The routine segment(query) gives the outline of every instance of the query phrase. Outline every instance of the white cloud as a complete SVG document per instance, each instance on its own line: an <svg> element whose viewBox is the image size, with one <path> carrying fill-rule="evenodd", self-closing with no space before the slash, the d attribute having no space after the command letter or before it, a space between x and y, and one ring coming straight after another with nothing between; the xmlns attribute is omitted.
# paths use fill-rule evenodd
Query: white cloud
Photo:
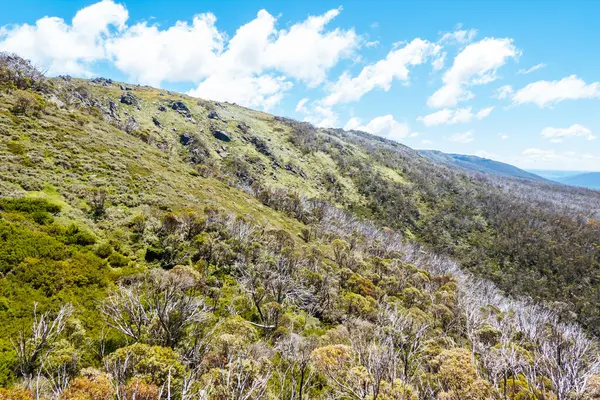
<svg viewBox="0 0 600 400"><path fill-rule="evenodd" d="M527 69L521 69L516 73L519 74L528 74L535 71L540 69L546 67L546 64L542 63L535 65Z"/></svg>
<svg viewBox="0 0 600 400"><path fill-rule="evenodd" d="M432 65L435 71L437 71L443 69L445 63L445 59L447 55L447 53L446 52L442 52L433 60Z"/></svg>
<svg viewBox="0 0 600 400"><path fill-rule="evenodd" d="M474 132L472 130L462 133L457 133L448 138L448 140L453 142L466 144L471 142L474 141Z"/></svg>
<svg viewBox="0 0 600 400"><path fill-rule="evenodd" d="M492 106L480 110L476 115L476 118L480 120L489 116L495 107L493 106Z"/></svg>
<svg viewBox="0 0 600 400"><path fill-rule="evenodd" d="M504 85L504 86L499 87L495 92L492 98L500 99L501 100L506 98L512 95L514 91L513 90L512 86L508 85Z"/></svg>
<svg viewBox="0 0 600 400"><path fill-rule="evenodd" d="M499 133L498 136L499 136L501 140L506 140L510 137L507 134L503 133Z"/></svg>
<svg viewBox="0 0 600 400"><path fill-rule="evenodd" d="M362 121L358 118L354 117L349 120L344 127L345 130L355 130L362 131L387 138L392 140L399 141L407 137L413 137L419 135L416 133L411 131L407 124L396 121L392 115L387 115L374 118L365 125L362 125Z"/></svg>
<svg viewBox="0 0 600 400"><path fill-rule="evenodd" d="M497 79L497 70L511 58L515 59L519 57L520 52L513 44L512 39L504 39L486 38L478 42L470 44L460 53L455 57L453 65L444 75L443 79L444 85L429 98L427 104L432 108L454 107L460 102L473 98L474 94L467 89L470 85L484 85Z"/></svg>
<svg viewBox="0 0 600 400"><path fill-rule="evenodd" d="M298 102L296 106L295 111L298 112L306 113L307 111L305 104L310 100L307 98L303 98Z"/></svg>
<svg viewBox="0 0 600 400"><path fill-rule="evenodd" d="M162 30L156 25L149 25L145 22L136 24L127 29L122 35L111 39L107 45L107 51L118 69L124 72L132 80L136 82L158 86L164 81L198 81L213 74L218 61L218 54L223 50L225 43L225 36L215 27L216 17L211 13L194 16L191 24L181 21L166 29ZM260 34L257 29L260 21L263 25L274 24L268 13L253 22L251 27L247 25L239 29L246 29L255 28L252 33L257 37L268 35L268 32ZM232 38L234 52L236 43Z"/></svg>
<svg viewBox="0 0 600 400"><path fill-rule="evenodd" d="M304 98L297 102L296 111L305 115L303 120L321 128L335 128L340 127L338 115L333 111L331 107L325 106L319 101L314 101L311 103L309 109L306 105L310 99Z"/></svg>
<svg viewBox="0 0 600 400"><path fill-rule="evenodd" d="M272 108L282 100L285 91L289 90L293 85L282 76L276 76L263 74L259 76L247 75L232 76L224 73L222 74L214 74L200 83L198 87L189 91L188 95L196 97L207 98L219 101L227 101L241 104L245 106L262 108L268 110Z"/></svg>
<svg viewBox="0 0 600 400"><path fill-rule="evenodd" d="M388 92L394 79L403 81L407 81L409 77L409 67L424 63L429 57L437 54L440 50L440 46L418 38L403 46L391 51L387 54L386 58L381 60L376 63L364 67L357 77L352 77L349 72L344 72L337 81L328 87L329 94L323 101L324 104L331 106L336 104L357 101L365 94L374 89L378 88Z"/></svg>
<svg viewBox="0 0 600 400"><path fill-rule="evenodd" d="M461 30L462 25L458 25L456 30L452 32L447 32L440 38L439 42L445 44L463 44L471 42L477 33L477 29Z"/></svg>
<svg viewBox="0 0 600 400"><path fill-rule="evenodd" d="M366 42L364 46L368 48L375 47L377 47L378 46L380 42L376 40L374 41L370 41Z"/></svg>
<svg viewBox="0 0 600 400"><path fill-rule="evenodd" d="M327 72L343 58L352 57L363 40L351 29L327 29L327 25L340 13L341 8L331 10L321 15L313 16L282 29L277 29L278 19L264 10L258 12L256 18L240 27L231 39L216 27L216 17L210 13L195 15L191 22L183 21L164 27L146 22L137 23L127 27L128 13L124 6L109 0L104 0L79 11L70 24L57 17L43 17L33 26L25 24L0 28L0 50L16 52L44 68L49 68L51 74L68 73L79 75L91 75L90 68L94 62L110 62L134 82L159 86L164 82L184 82L198 85L188 94L268 109L278 103L294 84L293 80L304 82L311 87L321 84L327 77Z"/></svg>
<svg viewBox="0 0 600 400"><path fill-rule="evenodd" d="M265 66L274 68L292 77L306 82L311 86L315 86L323 82L329 69L336 65L342 57L349 57L358 46L359 38L352 29L347 30L335 29L324 33L325 26L340 13L341 9L331 10L320 16L311 16L305 21L292 25L289 30L282 30L277 32L276 39L267 45Z"/></svg>
<svg viewBox="0 0 600 400"><path fill-rule="evenodd" d="M485 118L490 115L494 108L493 106L482 109L476 113L473 113L471 107L456 109L449 109L447 108L427 115L422 117L418 117L417 120L422 121L424 125L428 127L445 124L449 125L459 123L465 123L470 122L474 119L480 120Z"/></svg>
<svg viewBox="0 0 600 400"><path fill-rule="evenodd" d="M588 128L579 124L575 124L567 128L560 128L548 127L544 128L541 132L541 136L549 139L553 142L558 143L562 142L564 138L573 137L585 137L589 140L597 139Z"/></svg>
<svg viewBox="0 0 600 400"><path fill-rule="evenodd" d="M516 92L512 98L514 104L520 104L533 103L537 105L541 108L566 100L600 98L600 82L595 82L588 84L583 80L574 75L559 80L551 81L544 80L531 83Z"/></svg>
<svg viewBox="0 0 600 400"><path fill-rule="evenodd" d="M522 168L550 169L555 170L595 171L600 171L600 156L589 153L585 153L579 154L571 151L565 152L558 152L554 150L547 150L536 148L528 148L522 152L521 156L515 160L515 164Z"/></svg>
<svg viewBox="0 0 600 400"><path fill-rule="evenodd" d="M90 75L89 67L92 63L106 58L104 45L107 39L116 31L122 30L128 17L128 12L123 6L110 0L105 0L79 10L69 24L61 18L55 17L44 17L36 21L35 25L26 24L2 27L0 31L0 50L17 53L21 56L30 60L35 64L48 69L49 74L67 74Z"/></svg>
<svg viewBox="0 0 600 400"><path fill-rule="evenodd" d="M211 14L196 16L191 26L184 22L179 22L165 30L143 24L134 25L125 35L111 41L109 48L117 66L138 81L158 86L164 81L177 81L198 82L197 88L189 91L189 95L223 101L231 101L247 106L260 107L267 110L280 102L285 92L293 86L290 77L305 82L310 86L317 85L325 79L327 71L335 65L341 58L350 56L358 44L359 39L352 29L325 31L325 27L341 10L336 9L319 16L311 16L285 30L276 30L277 19L264 10L259 11L255 19L240 27L228 42L215 26L216 18Z"/></svg>

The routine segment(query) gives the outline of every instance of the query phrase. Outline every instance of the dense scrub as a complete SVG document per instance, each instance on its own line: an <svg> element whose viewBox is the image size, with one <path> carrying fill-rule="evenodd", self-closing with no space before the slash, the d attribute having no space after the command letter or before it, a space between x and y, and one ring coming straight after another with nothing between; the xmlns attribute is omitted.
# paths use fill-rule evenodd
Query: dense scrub
<svg viewBox="0 0 600 400"><path fill-rule="evenodd" d="M22 60L1 55L0 80L6 89L0 96L0 387L1 399L261 399L592 399L600 396L599 347L573 320L579 318L592 333L596 329L598 246L597 208L584 209L599 198L594 192L573 192L566 208L560 189L504 180L493 181L432 164L405 147L360 133L326 130L230 105L206 102L142 87L121 88L101 77L90 82L63 77L47 81ZM16 107L27 94L41 106L22 112ZM536 300L572 300L556 312ZM481 275L491 279L508 292L532 294L535 299L509 297ZM24 67L40 84L22 84L16 81ZM531 187L544 194L544 201L531 194Z"/></svg>

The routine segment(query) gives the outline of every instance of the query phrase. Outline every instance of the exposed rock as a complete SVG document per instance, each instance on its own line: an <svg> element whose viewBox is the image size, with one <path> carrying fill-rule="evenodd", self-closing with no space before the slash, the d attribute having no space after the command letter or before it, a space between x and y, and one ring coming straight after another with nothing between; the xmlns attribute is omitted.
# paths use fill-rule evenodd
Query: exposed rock
<svg viewBox="0 0 600 400"><path fill-rule="evenodd" d="M189 118L191 117L191 113L188 107L181 101L175 101L170 104L170 107L174 110L185 116Z"/></svg>
<svg viewBox="0 0 600 400"><path fill-rule="evenodd" d="M188 132L184 132L184 133L180 135L179 139L181 144L185 146L191 145L194 141L194 139L192 135Z"/></svg>
<svg viewBox="0 0 600 400"><path fill-rule="evenodd" d="M254 136L250 138L250 142L254 145L258 152L259 152L270 158L273 158L273 155L270 150L266 142L262 139L258 137Z"/></svg>
<svg viewBox="0 0 600 400"><path fill-rule="evenodd" d="M120 84L119 86L121 90L125 91L126 89L126 87L124 85Z"/></svg>
<svg viewBox="0 0 600 400"><path fill-rule="evenodd" d="M112 84L114 84L113 83L112 79L107 79L102 77L98 77L90 80L90 82L95 84L99 84L103 86L108 86Z"/></svg>
<svg viewBox="0 0 600 400"><path fill-rule="evenodd" d="M121 103L129 105L133 105L137 104L137 99L133 94L129 93L125 93L121 95L120 100Z"/></svg>
<svg viewBox="0 0 600 400"><path fill-rule="evenodd" d="M232 140L231 136L227 133L223 131L217 130L213 132L213 136L217 139L222 141L229 142Z"/></svg>
<svg viewBox="0 0 600 400"><path fill-rule="evenodd" d="M245 122L241 122L236 126L244 133L248 133L249 129L250 131L250 126L248 126Z"/></svg>
<svg viewBox="0 0 600 400"><path fill-rule="evenodd" d="M108 113L109 121L117 121L119 118L118 113L118 109L117 105L112 99L108 99Z"/></svg>
<svg viewBox="0 0 600 400"><path fill-rule="evenodd" d="M137 130L139 126L136 119L133 117L129 117L127 121L123 127L123 129L126 133L130 134L136 130Z"/></svg>
<svg viewBox="0 0 600 400"><path fill-rule="evenodd" d="M167 108L163 105L162 104L158 106L158 111L164 112L167 111Z"/></svg>
<svg viewBox="0 0 600 400"><path fill-rule="evenodd" d="M72 79L73 78L69 75L60 75L57 77L65 81L70 82Z"/></svg>
<svg viewBox="0 0 600 400"><path fill-rule="evenodd" d="M208 113L207 117L210 119L220 120L220 118L216 111L212 110Z"/></svg>
<svg viewBox="0 0 600 400"><path fill-rule="evenodd" d="M57 105L57 107L61 108L65 105L64 102L59 99L56 95L52 94L49 99L49 101Z"/></svg>
<svg viewBox="0 0 600 400"><path fill-rule="evenodd" d="M299 168L292 164L288 163L285 165L285 169L290 172L297 175L301 176L302 178L306 178L306 174Z"/></svg>
<svg viewBox="0 0 600 400"><path fill-rule="evenodd" d="M156 116L154 116L153 115L152 120L155 126L160 127L158 128L162 127L162 125L159 120L158 120Z"/></svg>

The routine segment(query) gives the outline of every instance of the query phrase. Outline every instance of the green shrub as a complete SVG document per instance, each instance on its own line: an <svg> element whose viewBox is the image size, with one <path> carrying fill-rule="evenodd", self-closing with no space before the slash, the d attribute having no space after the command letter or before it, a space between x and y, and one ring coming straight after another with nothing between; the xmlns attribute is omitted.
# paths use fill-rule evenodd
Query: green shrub
<svg viewBox="0 0 600 400"><path fill-rule="evenodd" d="M114 252L108 257L108 261L112 268L113 267L118 268L127 266L129 262L129 259L125 256L119 253L115 252Z"/></svg>
<svg viewBox="0 0 600 400"><path fill-rule="evenodd" d="M60 206L50 203L46 199L30 198L0 198L0 210L9 211L15 211L27 213L46 212L53 214L60 212Z"/></svg>

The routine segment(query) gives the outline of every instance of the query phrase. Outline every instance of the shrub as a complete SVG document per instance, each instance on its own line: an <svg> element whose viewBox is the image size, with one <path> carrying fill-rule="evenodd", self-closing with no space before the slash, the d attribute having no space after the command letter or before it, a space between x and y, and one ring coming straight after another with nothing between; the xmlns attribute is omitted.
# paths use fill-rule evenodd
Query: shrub
<svg viewBox="0 0 600 400"><path fill-rule="evenodd" d="M33 394L30 390L21 388L0 388L0 400L33 400Z"/></svg>
<svg viewBox="0 0 600 400"><path fill-rule="evenodd" d="M108 261L111 267L118 268L127 266L129 262L129 259L125 256L119 253L115 252L114 252L108 257Z"/></svg>
<svg viewBox="0 0 600 400"><path fill-rule="evenodd" d="M110 382L105 375L99 375L98 376L87 378L89 377L79 377L73 380L61 395L59 400L104 400L112 398L114 390Z"/></svg>
<svg viewBox="0 0 600 400"><path fill-rule="evenodd" d="M11 112L16 115L25 115L39 117L46 107L46 103L45 99L41 96L37 94L23 91L18 96L15 105L12 107Z"/></svg>
<svg viewBox="0 0 600 400"><path fill-rule="evenodd" d="M54 214L60 212L60 206L50 203L46 199L28 198L0 198L0 210L9 211L15 211L34 214L32 213L46 212Z"/></svg>

